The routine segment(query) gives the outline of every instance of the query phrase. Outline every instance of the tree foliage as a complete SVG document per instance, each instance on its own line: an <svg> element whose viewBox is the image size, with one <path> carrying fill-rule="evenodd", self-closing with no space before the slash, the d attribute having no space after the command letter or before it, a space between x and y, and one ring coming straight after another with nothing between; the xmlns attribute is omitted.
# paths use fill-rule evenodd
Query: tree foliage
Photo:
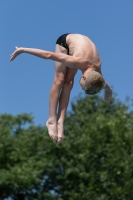
<svg viewBox="0 0 133 200"><path fill-rule="evenodd" d="M133 114L132 110L129 110L129 106L119 101L115 98L106 104L99 96L85 97L79 96L72 104L71 112L67 114L65 122L65 139L63 143L59 144L53 143L49 137L45 127L37 126L34 125L32 116L27 114L23 114L15 116L4 114L0 116L0 199L2 200L10 196L14 200L79 200L85 200L89 199L96 200L133 200L133 195L132 191L133 185Z"/></svg>

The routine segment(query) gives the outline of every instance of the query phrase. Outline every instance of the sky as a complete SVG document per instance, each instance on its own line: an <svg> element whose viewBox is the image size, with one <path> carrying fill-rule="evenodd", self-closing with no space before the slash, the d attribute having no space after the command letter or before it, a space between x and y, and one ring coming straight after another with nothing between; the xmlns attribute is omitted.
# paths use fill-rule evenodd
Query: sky
<svg viewBox="0 0 133 200"><path fill-rule="evenodd" d="M57 38L64 33L79 33L87 36L95 43L102 61L102 72L105 79L113 88L113 92L117 93L119 99L124 102L127 96L133 97L133 13L133 0L73 0L37 0L6 0L2 0L0 6L0 87L0 115L5 113L15 115L25 113L32 114L34 117L34 123L37 125L44 125L49 115L49 93L53 82L54 74L54 61L41 59L31 55L23 54L18 57L12 62L9 61L10 55L15 49L15 46L21 47L36 48L42 49L50 51L54 51ZM76 76L73 89L71 93L70 102L72 102L82 91L79 82L81 73L79 70ZM70 104L67 110L71 109Z"/></svg>

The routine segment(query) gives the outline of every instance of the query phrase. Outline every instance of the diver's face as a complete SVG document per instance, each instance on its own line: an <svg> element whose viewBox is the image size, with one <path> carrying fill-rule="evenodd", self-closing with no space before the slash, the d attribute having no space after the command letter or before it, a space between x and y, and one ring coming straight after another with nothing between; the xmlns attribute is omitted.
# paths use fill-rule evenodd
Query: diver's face
<svg viewBox="0 0 133 200"><path fill-rule="evenodd" d="M80 81L79 81L82 88L82 90L87 90L86 85L86 79L90 70L91 71L94 69L88 68L85 72L81 72L83 73L81 79L80 77Z"/></svg>
<svg viewBox="0 0 133 200"><path fill-rule="evenodd" d="M85 83L86 77L87 76L83 75L82 76L80 79L80 84L82 88L82 90L85 90Z"/></svg>

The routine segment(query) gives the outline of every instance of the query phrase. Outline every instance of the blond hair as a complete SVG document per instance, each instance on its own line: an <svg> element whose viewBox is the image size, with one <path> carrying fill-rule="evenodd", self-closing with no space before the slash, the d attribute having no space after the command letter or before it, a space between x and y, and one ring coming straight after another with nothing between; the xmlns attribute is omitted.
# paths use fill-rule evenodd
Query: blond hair
<svg viewBox="0 0 133 200"><path fill-rule="evenodd" d="M88 94L92 95L98 93L105 85L105 81L101 74L100 73L93 70L91 71L89 71L86 76L85 86L86 88L85 92Z"/></svg>

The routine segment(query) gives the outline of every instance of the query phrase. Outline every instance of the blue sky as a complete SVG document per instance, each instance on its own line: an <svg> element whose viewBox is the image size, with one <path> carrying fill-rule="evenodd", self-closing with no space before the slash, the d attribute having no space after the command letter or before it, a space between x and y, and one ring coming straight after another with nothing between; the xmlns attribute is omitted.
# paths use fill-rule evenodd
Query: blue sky
<svg viewBox="0 0 133 200"><path fill-rule="evenodd" d="M5 0L1 1L0 10L0 92L0 114L6 113L14 115L25 113L31 113L34 117L34 121L36 125L44 125L49 115L48 110L49 92L53 81L54 73L54 68L53 61L45 60L29 55L24 54L20 56L12 62L9 62L9 56L14 50L16 46L31 47L54 51L57 38L62 34L67 32L83 34L91 38L97 47L102 61L102 72L106 80L114 89L120 100L124 101L127 95L133 97L133 24L133 0L82 0L51 0L47 1L41 0L27 0L20 1L14 0ZM75 84L71 93L70 102L82 91L79 85L79 80L81 73L79 70L75 78Z"/></svg>

